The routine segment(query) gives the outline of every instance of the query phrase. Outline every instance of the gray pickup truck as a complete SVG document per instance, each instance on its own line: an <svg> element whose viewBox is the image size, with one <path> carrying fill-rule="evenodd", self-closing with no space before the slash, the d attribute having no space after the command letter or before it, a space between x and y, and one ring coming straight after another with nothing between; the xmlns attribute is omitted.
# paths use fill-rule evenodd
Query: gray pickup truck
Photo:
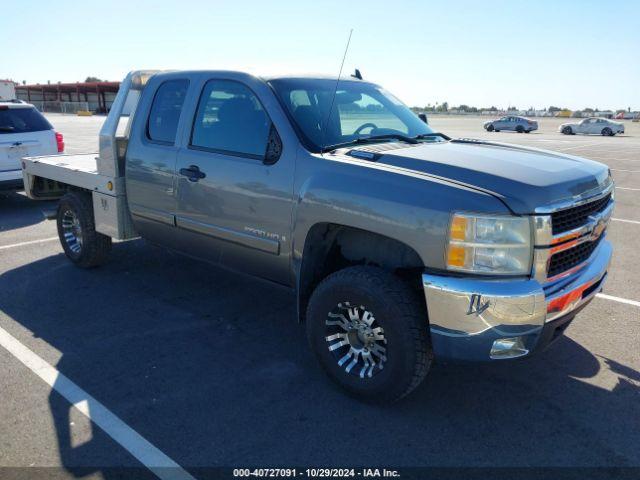
<svg viewBox="0 0 640 480"><path fill-rule="evenodd" d="M94 267L106 261L113 238L123 240L139 237L187 255L275 282L296 291L298 319L305 322L310 347L329 376L350 393L373 402L391 402L408 394L420 384L434 361L498 361L530 356L557 338L576 315L603 287L613 250L605 234L614 204L613 182L608 168L600 163L547 151L469 139L453 139L434 131L385 89L363 80L308 77L260 78L243 73L225 71L133 72L126 77L100 133L100 153L23 158L24 189L33 200L58 198L57 223L60 240L68 258L80 267Z"/></svg>

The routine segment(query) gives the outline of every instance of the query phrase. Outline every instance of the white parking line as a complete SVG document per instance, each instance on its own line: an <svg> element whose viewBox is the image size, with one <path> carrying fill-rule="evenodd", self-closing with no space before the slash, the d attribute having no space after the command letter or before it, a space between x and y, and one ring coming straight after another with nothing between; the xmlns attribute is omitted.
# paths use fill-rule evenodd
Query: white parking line
<svg viewBox="0 0 640 480"><path fill-rule="evenodd" d="M612 168L609 170L614 171L622 172L635 173L640 173L640 170L634 170L616 169Z"/></svg>
<svg viewBox="0 0 640 480"><path fill-rule="evenodd" d="M638 224L640 224L640 221L631 220L615 218L611 218L611 220L616 221L627 223Z"/></svg>
<svg viewBox="0 0 640 480"><path fill-rule="evenodd" d="M26 366L41 379L71 403L78 410L98 426L146 467L162 480L196 480L189 473L140 435L94 398L15 338L6 331L0 327L0 345Z"/></svg>
<svg viewBox="0 0 640 480"><path fill-rule="evenodd" d="M620 187L614 187L618 190L638 191L640 191L640 188L636 188Z"/></svg>
<svg viewBox="0 0 640 480"><path fill-rule="evenodd" d="M601 293L598 293L596 296L600 298L617 302L631 305L635 306L640 307L640 302L638 301L630 300Z"/></svg>
<svg viewBox="0 0 640 480"><path fill-rule="evenodd" d="M49 242L54 240L58 240L58 237L51 237L49 238L43 239L23 242L15 244L0 246L0 250L8 249L13 248L34 244Z"/></svg>

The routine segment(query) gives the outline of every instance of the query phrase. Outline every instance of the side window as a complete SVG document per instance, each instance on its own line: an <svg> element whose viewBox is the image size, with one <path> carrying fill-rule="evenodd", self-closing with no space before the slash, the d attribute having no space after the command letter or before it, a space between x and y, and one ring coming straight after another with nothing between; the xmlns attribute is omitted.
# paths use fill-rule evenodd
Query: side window
<svg viewBox="0 0 640 480"><path fill-rule="evenodd" d="M272 127L271 121L257 98L248 87L236 81L220 80L211 80L205 85L200 99L192 132L191 143L193 147L259 159L264 159L266 154L271 132L275 131Z"/></svg>
<svg viewBox="0 0 640 480"><path fill-rule="evenodd" d="M174 145L176 136L178 123L189 83L188 80L169 80L160 85L154 97L147 123L147 137L152 141L170 145Z"/></svg>

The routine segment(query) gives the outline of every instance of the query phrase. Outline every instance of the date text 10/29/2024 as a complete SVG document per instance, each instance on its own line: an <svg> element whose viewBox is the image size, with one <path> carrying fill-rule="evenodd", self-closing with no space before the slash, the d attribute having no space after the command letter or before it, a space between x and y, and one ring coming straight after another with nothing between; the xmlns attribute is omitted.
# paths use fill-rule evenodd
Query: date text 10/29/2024
<svg viewBox="0 0 640 480"><path fill-rule="evenodd" d="M355 478L359 477L364 478L399 478L400 474L397 470L372 468L354 469L348 468L344 469L338 468L308 468L304 469L284 468L269 468L245 469L242 468L233 470L233 476L239 478L245 477L286 478L293 478L297 477L308 478Z"/></svg>

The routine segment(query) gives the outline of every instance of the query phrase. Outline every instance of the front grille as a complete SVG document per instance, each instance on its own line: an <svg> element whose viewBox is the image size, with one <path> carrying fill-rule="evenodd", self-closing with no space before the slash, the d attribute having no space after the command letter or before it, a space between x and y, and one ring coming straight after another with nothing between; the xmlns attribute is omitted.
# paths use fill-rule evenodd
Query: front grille
<svg viewBox="0 0 640 480"><path fill-rule="evenodd" d="M611 192L609 194L597 200L574 207L552 213L552 233L555 235L577 228L585 224L589 216L595 213L599 213L605 209L609 202L611 197Z"/></svg>
<svg viewBox="0 0 640 480"><path fill-rule="evenodd" d="M580 264L588 259L594 251L604 236L602 234L598 239L582 243L576 246L557 253L551 256L547 276L550 278L562 273Z"/></svg>

